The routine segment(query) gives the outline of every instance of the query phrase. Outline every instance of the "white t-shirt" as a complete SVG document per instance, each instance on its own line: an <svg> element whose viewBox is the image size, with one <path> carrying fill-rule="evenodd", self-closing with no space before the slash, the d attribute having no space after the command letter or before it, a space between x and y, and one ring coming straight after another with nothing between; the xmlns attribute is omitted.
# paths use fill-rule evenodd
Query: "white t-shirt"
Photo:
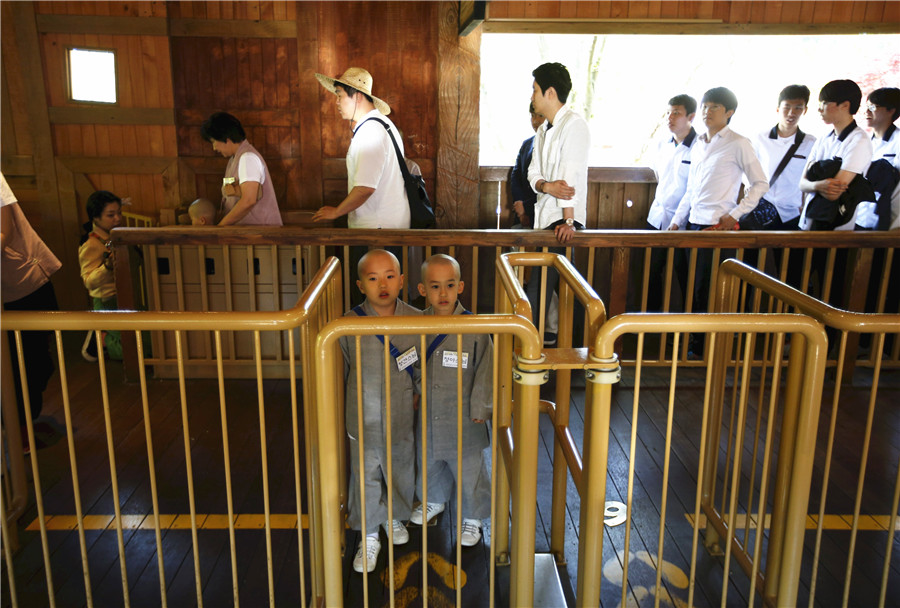
<svg viewBox="0 0 900 608"><path fill-rule="evenodd" d="M845 129L846 135L842 141L840 135L832 129L826 136L816 140L803 173L805 175L812 164L821 160L837 158L842 158L841 170L863 175L867 172L872 159L872 146L868 134L862 129L858 127L855 121ZM808 231L811 221L806 219L806 209L816 192L806 193L803 212L800 219L800 228ZM853 216L848 222L835 228L835 230L854 230L857 215L859 211L858 205Z"/></svg>
<svg viewBox="0 0 900 608"><path fill-rule="evenodd" d="M403 155L403 143L396 128L388 118L376 110L372 110L359 120L347 153L348 192L358 185L375 189L364 204L348 214L348 227L356 228L406 229L410 228L410 214L403 177L392 141L382 124L368 118L377 118L388 123Z"/></svg>
<svg viewBox="0 0 900 608"><path fill-rule="evenodd" d="M890 162L893 166L898 167L897 151L900 146L900 129L894 128L889 130L888 138L884 139L873 134L871 140L873 151L872 161L884 159ZM861 202L858 207L856 222L860 227L872 229L877 228L879 217L876 212L876 202ZM891 196L891 225L895 227L898 223L898 213L900 213L900 184L894 190Z"/></svg>
<svg viewBox="0 0 900 608"><path fill-rule="evenodd" d="M257 155L250 153L244 153L240 158L238 168L239 183L244 183L248 181L253 182L257 182L261 185L265 183L265 170L262 161Z"/></svg>

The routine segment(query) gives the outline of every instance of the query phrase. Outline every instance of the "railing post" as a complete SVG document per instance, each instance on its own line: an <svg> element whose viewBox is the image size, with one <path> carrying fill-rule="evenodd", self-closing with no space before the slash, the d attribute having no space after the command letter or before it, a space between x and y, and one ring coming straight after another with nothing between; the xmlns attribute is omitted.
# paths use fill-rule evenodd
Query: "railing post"
<svg viewBox="0 0 900 608"><path fill-rule="evenodd" d="M130 246L119 242L115 246L115 271L116 297L118 309L123 310L137 310L132 278L130 252ZM135 333L131 331L122 331L121 335L123 358L123 370L126 380L136 380L138 375L138 360Z"/></svg>
<svg viewBox="0 0 900 608"><path fill-rule="evenodd" d="M580 514L577 586L576 597L580 606L598 606L600 602L602 558L604 533L604 513L605 509L612 385L620 379L621 373L615 356L609 361L591 354L592 362L616 366L600 371L587 372L587 380L593 384L588 392L591 402L586 401L582 487Z"/></svg>
<svg viewBox="0 0 900 608"><path fill-rule="evenodd" d="M847 311L865 312L866 303L874 253L872 248L859 248L848 252L851 260L848 264L848 271L850 275L845 282L844 290L846 295L844 307ZM843 365L843 383L852 384L859 346L860 333L850 332L847 337L846 354Z"/></svg>
<svg viewBox="0 0 900 608"><path fill-rule="evenodd" d="M778 586L781 572L784 541L784 526L790 489L793 458L802 385L805 381L803 375L805 360L806 338L801 334L792 334L791 339L781 427L775 481L772 493L772 512L770 524L770 535L766 565L764 594L766 598L774 598ZM760 514L761 523L764 523L764 514Z"/></svg>
<svg viewBox="0 0 900 608"><path fill-rule="evenodd" d="M512 491L512 533L510 606L532 606L534 593L535 534L539 429L539 398L540 386L548 380L549 371L526 371L518 368L512 372L518 395L513 429L514 441Z"/></svg>
<svg viewBox="0 0 900 608"><path fill-rule="evenodd" d="M572 373L570 369L560 369L556 372L556 389L555 393L556 407L553 421L554 431L554 443L551 520L550 552L554 555L557 565L565 565L565 526L568 468L561 442L555 430L559 427L568 427L569 422L571 391L571 377ZM573 293L565 279L559 282L559 307L558 348L570 348L572 344L573 318Z"/></svg>

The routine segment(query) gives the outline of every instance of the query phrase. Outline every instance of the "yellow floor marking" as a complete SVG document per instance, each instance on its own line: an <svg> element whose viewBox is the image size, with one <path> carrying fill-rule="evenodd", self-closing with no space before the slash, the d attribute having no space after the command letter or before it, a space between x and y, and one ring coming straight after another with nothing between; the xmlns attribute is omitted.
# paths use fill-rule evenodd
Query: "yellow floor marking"
<svg viewBox="0 0 900 608"><path fill-rule="evenodd" d="M145 514L128 514L122 516L122 529L136 529L140 528L142 523L148 516ZM114 522L112 525L115 526Z"/></svg>
<svg viewBox="0 0 900 608"><path fill-rule="evenodd" d="M861 515L859 517L858 527L859 531L885 531L889 529L891 517L878 515ZM853 518L852 514L845 515L824 515L823 530L840 530L851 531ZM817 530L818 514L808 514L806 521L806 530ZM735 519L735 528L739 529L744 527L747 518L746 514L738 514ZM750 529L757 529L757 518L754 514L750 519ZM685 518L689 524L693 526L695 516L691 513L686 513ZM705 528L707 521L705 514L701 514L699 528ZM771 522L771 514L766 514L765 527L769 529ZM900 518L898 518L895 530L900 530ZM723 518L727 522L728 520L727 513Z"/></svg>
<svg viewBox="0 0 900 608"><path fill-rule="evenodd" d="M191 530L191 521L190 514L160 514L160 530ZM153 515L130 514L122 516L122 529L155 530L155 519ZM57 531L69 531L77 529L77 517L73 515L45 515L45 524L48 530ZM228 514L203 514L197 513L196 517L198 529L228 529ZM85 515L84 520L84 529L89 530L115 529L115 515ZM265 514L242 514L235 516L235 529L265 529ZM298 519L296 514L270 514L271 529L296 529ZM36 518L25 529L29 531L39 531L39 520ZM302 529L309 529L308 515L304 514L301 519Z"/></svg>
<svg viewBox="0 0 900 608"><path fill-rule="evenodd" d="M886 531L890 528L891 516L881 515L864 515L859 516L858 529L862 531ZM155 529L153 514L131 514L122 516L122 529L136 529L151 530ZM77 529L77 518L73 515L45 515L45 523L48 530L57 531L69 531ZM190 514L160 514L160 528L164 530L191 529ZM228 514L200 514L196 515L198 529L228 529ZM89 530L115 529L114 514L84 515L84 529ZM265 514L241 514L235 516L235 529L263 529L265 525ZM852 530L852 514L845 515L825 515L824 530ZM297 529L297 514L270 514L271 529ZM818 517L816 514L808 514L806 522L806 529L816 529ZM746 520L746 514L737 514L735 528L744 528ZM26 527L26 531L39 531L39 522L36 518ZM301 520L301 529L309 529L308 515L303 514ZM750 517L750 529L757 529L757 516ZM689 525L693 526L694 517L692 513L686 513L685 518ZM706 527L706 515L700 514L700 528ZM770 527L771 514L766 514L766 528ZM898 517L894 529L900 531L900 517Z"/></svg>
<svg viewBox="0 0 900 608"><path fill-rule="evenodd" d="M160 514L160 529L170 529L177 516L172 514ZM139 529L144 529L155 530L156 526L155 516L150 513L141 525Z"/></svg>

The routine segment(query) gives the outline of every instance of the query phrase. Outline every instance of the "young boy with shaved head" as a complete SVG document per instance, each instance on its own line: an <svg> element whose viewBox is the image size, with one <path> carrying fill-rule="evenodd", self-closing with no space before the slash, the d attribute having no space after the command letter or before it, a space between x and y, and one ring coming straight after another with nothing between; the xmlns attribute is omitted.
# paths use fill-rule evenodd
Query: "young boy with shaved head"
<svg viewBox="0 0 900 608"><path fill-rule="evenodd" d="M484 421L491 415L493 387L492 340L488 334L466 335L443 334L427 338L424 403L419 412L425 417L427 460L427 499L412 512L411 523L421 524L444 511L446 502L455 502L457 483L462 487L462 524L459 535L462 546L475 546L481 538L482 520L490 516L491 481L484 455L489 439ZM442 316L470 314L457 299L464 289L458 263L453 257L436 253L422 264L423 282L417 286L428 305L423 314ZM416 425L416 432L420 446L415 452L418 461L417 492L422 499L424 473L421 461L421 425ZM458 432L462 435L462 469L458 469ZM457 384L460 366L462 370L462 394L458 395ZM461 410L461 427L457 421Z"/></svg>
<svg viewBox="0 0 900 608"><path fill-rule="evenodd" d="M203 198L198 198L189 207L188 211L191 221L191 225L196 226L215 225L216 211L215 205L207 199Z"/></svg>
<svg viewBox="0 0 900 608"><path fill-rule="evenodd" d="M366 535L360 543L352 565L357 572L374 570L381 546L378 525L383 526L396 545L408 542L408 532L400 520L409 518L413 502L415 478L414 433L414 395L417 389L419 371L418 336L390 336L388 344L391 360L387 362L390 376L390 395L386 393L384 350L385 336L361 336L359 358L356 351L356 338L340 337L340 343L345 362L346 407L346 427L350 445L349 524L352 529L362 529L360 479L365 486ZM420 315L421 311L397 299L404 281L397 258L388 251L378 249L367 252L359 261L357 286L365 296L363 303L347 312L345 316L375 316ZM391 410L392 487L387 487L387 434L385 413L389 402ZM359 411L363 417L364 471L359 470ZM393 519L388 520L387 491L392 491ZM360 368L361 386L357 382L357 364Z"/></svg>

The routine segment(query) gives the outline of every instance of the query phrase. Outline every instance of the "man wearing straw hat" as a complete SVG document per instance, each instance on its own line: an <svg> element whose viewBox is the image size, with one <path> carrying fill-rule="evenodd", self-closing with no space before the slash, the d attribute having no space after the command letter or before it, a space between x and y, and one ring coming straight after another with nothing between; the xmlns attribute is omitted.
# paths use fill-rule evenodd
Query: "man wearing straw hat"
<svg viewBox="0 0 900 608"><path fill-rule="evenodd" d="M373 79L369 72L362 68L350 67L339 78L333 78L317 73L315 78L328 90L335 94L341 118L350 121L353 134L347 154L348 194L338 206L323 206L314 214L313 221L332 220L347 214L349 228L370 228L403 229L410 227L410 215L403 177L389 133L379 120L388 125L402 153L403 143L394 124L386 117L391 111L387 103L372 94Z"/></svg>

